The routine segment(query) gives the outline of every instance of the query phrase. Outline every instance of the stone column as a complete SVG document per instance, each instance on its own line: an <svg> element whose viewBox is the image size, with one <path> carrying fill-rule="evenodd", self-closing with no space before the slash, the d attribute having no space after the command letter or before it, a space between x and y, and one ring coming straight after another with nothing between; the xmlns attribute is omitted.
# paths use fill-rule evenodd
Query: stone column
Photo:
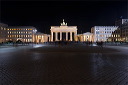
<svg viewBox="0 0 128 85"><path fill-rule="evenodd" d="M62 32L60 32L60 40L62 40Z"/></svg>
<svg viewBox="0 0 128 85"><path fill-rule="evenodd" d="M72 32L70 32L70 41L72 41Z"/></svg>
<svg viewBox="0 0 128 85"><path fill-rule="evenodd" d="M77 32L74 32L74 40L77 41Z"/></svg>
<svg viewBox="0 0 128 85"><path fill-rule="evenodd" d="M84 34L83 37L83 41L86 41L86 38Z"/></svg>
<svg viewBox="0 0 128 85"><path fill-rule="evenodd" d="M53 32L51 32L51 41L53 41Z"/></svg>
<svg viewBox="0 0 128 85"><path fill-rule="evenodd" d="M58 32L55 32L55 41L58 41Z"/></svg>
<svg viewBox="0 0 128 85"><path fill-rule="evenodd" d="M66 41L68 41L68 32L66 32Z"/></svg>
<svg viewBox="0 0 128 85"><path fill-rule="evenodd" d="M93 41L91 39L91 35L89 35L89 41Z"/></svg>
<svg viewBox="0 0 128 85"><path fill-rule="evenodd" d="M44 44L45 40L45 36L42 36L42 41Z"/></svg>
<svg viewBox="0 0 128 85"><path fill-rule="evenodd" d="M39 43L39 39L37 34L37 43Z"/></svg>

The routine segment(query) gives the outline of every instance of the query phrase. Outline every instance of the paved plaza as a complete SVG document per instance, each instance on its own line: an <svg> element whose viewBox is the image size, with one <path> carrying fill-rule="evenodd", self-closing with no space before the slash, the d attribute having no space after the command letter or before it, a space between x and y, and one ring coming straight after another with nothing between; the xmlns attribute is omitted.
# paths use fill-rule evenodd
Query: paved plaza
<svg viewBox="0 0 128 85"><path fill-rule="evenodd" d="M128 85L128 53L127 55L128 50L128 46L106 46L102 48L103 47L91 46L87 46L83 44L79 44L63 45L48 45L42 44L44 45L21 46L4 48L0 48L0 85L46 85L53 84L51 85L57 84L62 85L60 84L71 85L122 85Z"/></svg>

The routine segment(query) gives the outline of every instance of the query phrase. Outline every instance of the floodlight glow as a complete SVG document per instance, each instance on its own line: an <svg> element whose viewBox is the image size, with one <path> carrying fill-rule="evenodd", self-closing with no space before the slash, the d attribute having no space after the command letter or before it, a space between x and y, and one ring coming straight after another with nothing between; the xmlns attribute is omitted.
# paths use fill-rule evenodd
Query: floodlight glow
<svg viewBox="0 0 128 85"><path fill-rule="evenodd" d="M38 48L43 46L45 46L40 44L38 45L33 46L33 48Z"/></svg>
<svg viewBox="0 0 128 85"><path fill-rule="evenodd" d="M37 32L36 28L34 31L33 29L33 32Z"/></svg>
<svg viewBox="0 0 128 85"><path fill-rule="evenodd" d="M92 44L92 46L98 46L96 44Z"/></svg>

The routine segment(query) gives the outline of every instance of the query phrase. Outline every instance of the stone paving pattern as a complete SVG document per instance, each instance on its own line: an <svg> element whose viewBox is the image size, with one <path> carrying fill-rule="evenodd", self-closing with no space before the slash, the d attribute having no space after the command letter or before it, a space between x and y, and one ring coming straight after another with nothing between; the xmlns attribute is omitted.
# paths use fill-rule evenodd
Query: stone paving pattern
<svg viewBox="0 0 128 85"><path fill-rule="evenodd" d="M94 47L82 45L77 45L57 46L51 45L49 46L43 46L39 48L35 48L31 49L27 48L21 48L17 47L11 49L6 52L6 50L0 52L0 85L45 85L53 84L51 85L57 84L64 85L62 84L69 85L67 84L78 85L128 85L128 55L124 53L114 49L106 48Z"/></svg>

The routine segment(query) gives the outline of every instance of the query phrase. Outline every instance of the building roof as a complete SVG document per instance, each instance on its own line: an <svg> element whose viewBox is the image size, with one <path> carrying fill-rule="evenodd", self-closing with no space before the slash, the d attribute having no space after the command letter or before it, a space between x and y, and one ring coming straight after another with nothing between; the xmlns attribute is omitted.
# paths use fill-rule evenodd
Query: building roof
<svg viewBox="0 0 128 85"><path fill-rule="evenodd" d="M89 34L93 34L89 32L85 32L87 33L83 33L84 35Z"/></svg>
<svg viewBox="0 0 128 85"><path fill-rule="evenodd" d="M93 26L96 27L119 27L117 26Z"/></svg>
<svg viewBox="0 0 128 85"><path fill-rule="evenodd" d="M31 26L10 26L7 28L32 28L37 29L35 27Z"/></svg>
<svg viewBox="0 0 128 85"><path fill-rule="evenodd" d="M8 25L3 23L0 23L0 27L8 27Z"/></svg>

